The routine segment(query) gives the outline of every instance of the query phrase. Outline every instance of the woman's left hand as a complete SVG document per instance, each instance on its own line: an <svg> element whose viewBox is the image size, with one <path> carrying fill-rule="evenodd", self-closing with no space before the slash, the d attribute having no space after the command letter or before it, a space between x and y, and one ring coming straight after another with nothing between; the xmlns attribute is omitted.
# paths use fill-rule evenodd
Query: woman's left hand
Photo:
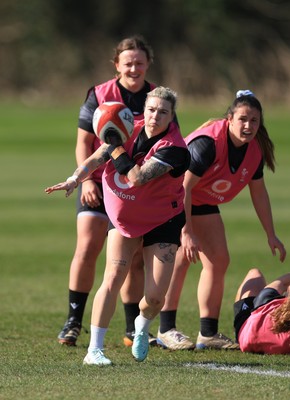
<svg viewBox="0 0 290 400"><path fill-rule="evenodd" d="M276 254L276 250L277 248L280 254L280 261L282 262L285 260L286 256L286 250L282 242L275 236L268 238L268 243L273 255L275 256Z"/></svg>

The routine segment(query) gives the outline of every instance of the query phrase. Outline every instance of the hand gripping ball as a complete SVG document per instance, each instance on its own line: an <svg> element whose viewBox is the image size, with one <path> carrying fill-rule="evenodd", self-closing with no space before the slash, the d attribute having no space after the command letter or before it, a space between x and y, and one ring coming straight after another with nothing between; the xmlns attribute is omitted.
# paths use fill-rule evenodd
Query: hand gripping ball
<svg viewBox="0 0 290 400"><path fill-rule="evenodd" d="M133 114L129 108L124 104L120 102L104 102L95 110L93 118L93 128L95 133L102 143L103 142L110 144L115 144L117 141L121 144L126 142L131 136L133 132L134 126L134 118Z"/></svg>

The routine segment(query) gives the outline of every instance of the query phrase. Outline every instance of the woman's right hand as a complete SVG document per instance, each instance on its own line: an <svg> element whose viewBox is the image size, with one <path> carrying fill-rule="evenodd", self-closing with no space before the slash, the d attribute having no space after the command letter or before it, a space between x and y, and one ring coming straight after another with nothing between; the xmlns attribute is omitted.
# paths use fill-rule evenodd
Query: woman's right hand
<svg viewBox="0 0 290 400"><path fill-rule="evenodd" d="M55 191L64 190L66 190L66 197L70 196L73 192L76 186L76 183L73 181L68 181L60 183L59 183L50 187L47 187L45 190L46 193L49 194Z"/></svg>
<svg viewBox="0 0 290 400"><path fill-rule="evenodd" d="M194 235L187 232L183 230L181 236L181 244L183 249L183 253L189 262L191 262L195 263L200 259L199 254L199 247L197 238Z"/></svg>
<svg viewBox="0 0 290 400"><path fill-rule="evenodd" d="M100 205L100 201L102 198L102 194L97 184L91 179L87 180L85 180L82 184L82 191L80 201L81 199L81 203L83 206L86 202L87 203L89 207L94 208L98 207Z"/></svg>

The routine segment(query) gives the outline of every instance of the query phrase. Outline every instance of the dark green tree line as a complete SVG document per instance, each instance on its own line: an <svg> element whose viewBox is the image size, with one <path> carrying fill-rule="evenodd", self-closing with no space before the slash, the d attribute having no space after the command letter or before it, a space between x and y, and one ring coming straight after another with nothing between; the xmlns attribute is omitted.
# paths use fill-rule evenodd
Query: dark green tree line
<svg viewBox="0 0 290 400"><path fill-rule="evenodd" d="M83 0L82 2L74 0L2 0L0 6L0 82L1 94L19 92L25 97L39 92L46 95L68 95L88 85L100 82L113 76L114 70L109 61L112 57L112 51L117 42L126 36L137 33L143 35L153 47L155 60L150 72L150 78L159 83L169 85L186 97L195 98L229 94L239 88L249 87L267 99L288 101L290 81L290 1L246 0L239 2L228 0L163 0L145 1L121 0Z"/></svg>

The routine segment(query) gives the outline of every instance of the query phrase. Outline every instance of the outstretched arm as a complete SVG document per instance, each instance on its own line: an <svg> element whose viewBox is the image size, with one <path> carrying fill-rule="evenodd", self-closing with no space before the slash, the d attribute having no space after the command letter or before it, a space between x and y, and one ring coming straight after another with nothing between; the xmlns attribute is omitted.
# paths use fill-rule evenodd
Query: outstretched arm
<svg viewBox="0 0 290 400"><path fill-rule="evenodd" d="M66 190L66 197L72 194L74 190L78 185L82 181L101 165L108 161L109 157L107 150L109 144L103 144L88 158L74 171L73 175L64 182L46 188L45 191L48 194L53 193L51 192L62 190Z"/></svg>
<svg viewBox="0 0 290 400"><path fill-rule="evenodd" d="M286 257L286 252L285 248L283 244L276 235L273 222L271 206L270 201L263 177L262 179L252 180L249 184L250 192L253 204L258 217L267 235L268 243L273 255L276 255L276 249L278 249L280 256L280 261L283 262Z"/></svg>

